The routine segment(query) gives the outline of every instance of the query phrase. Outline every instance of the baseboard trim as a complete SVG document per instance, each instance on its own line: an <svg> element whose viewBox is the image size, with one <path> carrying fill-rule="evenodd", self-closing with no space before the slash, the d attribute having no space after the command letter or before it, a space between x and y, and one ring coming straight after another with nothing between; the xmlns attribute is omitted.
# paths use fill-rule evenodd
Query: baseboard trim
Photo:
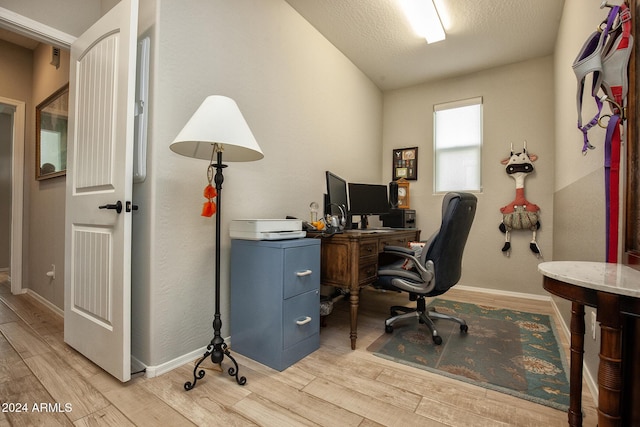
<svg viewBox="0 0 640 427"><path fill-rule="evenodd" d="M199 357L201 357L206 351L206 347L195 350L191 352L178 357L158 365L144 365L146 370L144 375L148 378L153 378L168 372L194 360Z"/></svg>
<svg viewBox="0 0 640 427"><path fill-rule="evenodd" d="M471 292L476 292L486 294L498 295L503 296L507 296L517 298L528 299L542 301L551 301L552 299L550 295L544 295L525 293L509 291L494 289L486 288L480 288L462 285L456 285L454 289L461 290Z"/></svg>
<svg viewBox="0 0 640 427"><path fill-rule="evenodd" d="M202 357L207 350L206 346L188 353L161 364L153 366L145 364L133 355L131 355L131 364L133 372L138 372L144 370L146 378L152 378L163 374ZM37 293L29 289L26 289L22 291L39 302L60 317L64 318L64 311L59 308L49 301ZM231 339L226 337L225 342L229 345Z"/></svg>
<svg viewBox="0 0 640 427"><path fill-rule="evenodd" d="M23 289L23 293L25 293L35 299L42 304L48 308L53 312L63 318L64 318L64 311L45 298L39 294L30 289Z"/></svg>
<svg viewBox="0 0 640 427"><path fill-rule="evenodd" d="M132 366L134 362L140 366L143 366L145 370L145 376L148 378L152 378L161 375L186 364L190 363L203 357L203 356L207 350L206 346L173 359L162 364L153 366L145 365L137 359L132 356ZM231 340L226 337L225 342L228 346ZM188 377L184 381L190 380Z"/></svg>

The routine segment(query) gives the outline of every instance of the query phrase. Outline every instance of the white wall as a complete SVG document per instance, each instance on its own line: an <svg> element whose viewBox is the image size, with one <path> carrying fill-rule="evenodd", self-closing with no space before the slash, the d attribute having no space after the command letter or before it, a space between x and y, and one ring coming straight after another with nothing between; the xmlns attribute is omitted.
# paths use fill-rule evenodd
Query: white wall
<svg viewBox="0 0 640 427"><path fill-rule="evenodd" d="M140 322L142 329L148 328L148 342L134 343L134 355L148 365L157 365L204 346L210 341L214 302L213 295L214 218L200 217L208 163L176 155L167 148L187 120L208 94L228 95L236 100L265 155L263 160L250 163L232 163L224 172L222 216L222 303L223 336L228 336L229 241L228 230L230 220L241 218L283 218L288 214L307 219L309 202L321 202L325 190L324 171L329 169L349 180L380 182L382 98L380 91L347 59L283 0L192 1L189 8L178 2L161 0L158 5L155 25L150 30L155 38L151 109L152 119L149 153L149 177L137 189L148 219L148 230L142 232L147 250L136 252L134 266L149 278L133 285L149 288L135 291L150 301ZM247 301L247 313L251 313L251 305L260 301ZM146 336L143 331L134 331L134 336Z"/></svg>
<svg viewBox="0 0 640 427"><path fill-rule="evenodd" d="M526 231L514 231L511 238L512 252L510 257L505 257L501 251L505 236L497 229L502 219L499 209L515 199L515 182L505 172L505 168L499 161L510 155L510 143L514 143L514 150L521 150L523 140L527 140L528 151L540 157L535 163L535 173L526 178L525 193L528 200L540 206L542 226L538 233L538 242L545 260L552 260L554 151L553 58L546 57L475 73L466 76L385 92L384 101L383 160L382 169L386 181L391 180L392 149L419 146L418 180L410 183L411 208L416 209L417 224L426 239L440 224L442 195L433 194L433 108L435 104L481 96L483 100L482 192L478 195L478 206L476 216L465 252L461 285L532 294L544 294L537 266L540 261L528 248L533 233Z"/></svg>

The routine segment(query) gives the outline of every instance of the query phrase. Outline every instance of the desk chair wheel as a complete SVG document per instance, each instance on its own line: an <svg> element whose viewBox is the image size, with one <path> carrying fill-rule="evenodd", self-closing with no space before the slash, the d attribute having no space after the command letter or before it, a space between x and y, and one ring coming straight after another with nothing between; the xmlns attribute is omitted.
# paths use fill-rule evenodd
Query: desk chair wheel
<svg viewBox="0 0 640 427"><path fill-rule="evenodd" d="M440 336L436 335L433 336L433 341L435 345L441 345L442 343L442 338Z"/></svg>
<svg viewBox="0 0 640 427"><path fill-rule="evenodd" d="M467 333L468 331L468 326L465 324L461 324L460 327L460 331L464 333Z"/></svg>
<svg viewBox="0 0 640 427"><path fill-rule="evenodd" d="M393 329L394 329L392 325L385 325L385 333L389 334L393 333Z"/></svg>

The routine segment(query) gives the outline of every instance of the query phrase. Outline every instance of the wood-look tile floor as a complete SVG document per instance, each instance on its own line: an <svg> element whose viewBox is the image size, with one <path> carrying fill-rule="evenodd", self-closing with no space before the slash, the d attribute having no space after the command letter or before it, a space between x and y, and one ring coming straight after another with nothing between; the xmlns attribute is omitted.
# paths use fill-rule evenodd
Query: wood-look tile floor
<svg viewBox="0 0 640 427"><path fill-rule="evenodd" d="M63 320L29 295L12 296L6 284L0 286L0 401L3 410L0 414L0 426L194 426L349 426L492 426L567 426L567 413L379 358L367 352L366 347L383 333L383 321L390 305L407 302L406 295L368 290L362 291L359 320L357 350L349 350L348 301L338 301L326 327L322 328L320 349L281 373L234 353L240 365L240 374L246 376L247 384L242 388L225 372L231 363L223 362L224 374L211 368L193 390L186 392L183 387L184 382L192 379L193 363L154 378L138 375L124 385L63 343ZM446 298L553 315L550 303L451 290ZM584 385L585 426L597 425L593 399ZM565 351L568 355L567 341L561 332Z"/></svg>

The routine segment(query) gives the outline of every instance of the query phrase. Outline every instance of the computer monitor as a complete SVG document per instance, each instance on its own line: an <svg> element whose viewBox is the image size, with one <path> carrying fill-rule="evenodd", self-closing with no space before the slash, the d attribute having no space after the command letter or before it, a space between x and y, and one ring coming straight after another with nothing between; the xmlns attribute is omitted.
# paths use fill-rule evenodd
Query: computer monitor
<svg viewBox="0 0 640 427"><path fill-rule="evenodd" d="M350 210L349 215L361 215L361 227L365 229L368 223L367 216L372 215L380 215L388 213L390 209L387 193L387 185L366 184L348 183Z"/></svg>
<svg viewBox="0 0 640 427"><path fill-rule="evenodd" d="M342 214L347 215L348 210L347 185L346 181L330 171L326 171L327 199L325 209L325 213L333 215L340 215ZM343 207L344 212L340 212L340 209L336 205Z"/></svg>

